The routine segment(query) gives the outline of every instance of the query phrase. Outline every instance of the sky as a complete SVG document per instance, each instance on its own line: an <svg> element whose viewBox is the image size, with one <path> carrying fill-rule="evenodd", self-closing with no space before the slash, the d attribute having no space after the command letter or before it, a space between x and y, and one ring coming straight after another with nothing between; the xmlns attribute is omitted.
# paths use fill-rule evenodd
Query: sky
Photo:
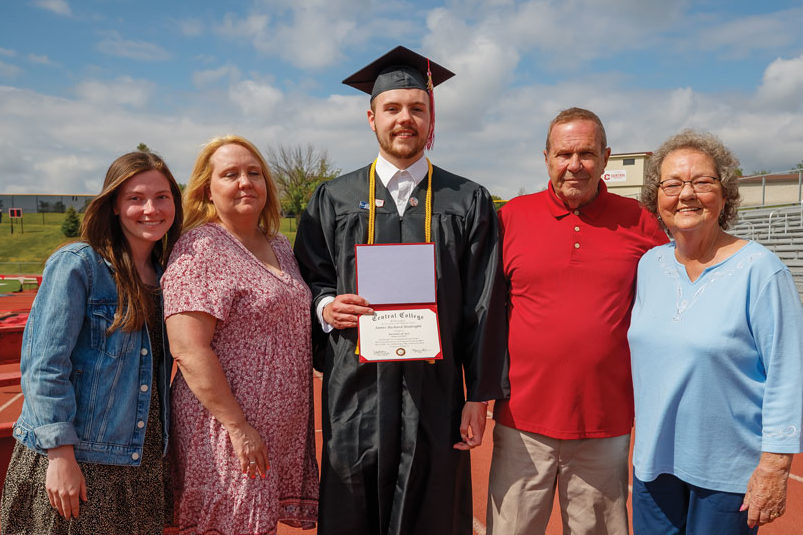
<svg viewBox="0 0 803 535"><path fill-rule="evenodd" d="M613 154L654 150L668 137L687 127L715 132L740 159L744 172L788 170L803 160L803 6L800 1L498 0L231 0L225 1L79 0L0 0L0 193L97 194L109 163L142 142L164 157L179 182L186 182L200 147L213 136L231 133L246 136L262 150L309 145L326 152L333 165L344 172L366 165L377 155L377 143L367 123L368 96L340 83L346 77L400 43L455 71L456 76L436 89L436 142L429 156L433 163L478 182L503 199L543 189L548 180L542 154L548 122L561 110L575 105L594 110L604 122Z"/></svg>

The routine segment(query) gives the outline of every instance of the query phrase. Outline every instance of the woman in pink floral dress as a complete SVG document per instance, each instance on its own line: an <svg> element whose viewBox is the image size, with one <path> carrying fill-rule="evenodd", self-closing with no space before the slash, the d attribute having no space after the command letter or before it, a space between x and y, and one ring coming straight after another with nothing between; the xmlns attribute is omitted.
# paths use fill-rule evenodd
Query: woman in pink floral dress
<svg viewBox="0 0 803 535"><path fill-rule="evenodd" d="M181 534L274 534L279 521L296 527L313 528L317 517L318 472L315 457L311 384L310 293L300 275L287 238L278 233L279 209L277 194L264 159L252 143L235 135L214 139L201 150L185 193L185 233L176 245L162 280L167 330L172 352L180 370L172 388L172 450L174 461L175 527Z"/></svg>

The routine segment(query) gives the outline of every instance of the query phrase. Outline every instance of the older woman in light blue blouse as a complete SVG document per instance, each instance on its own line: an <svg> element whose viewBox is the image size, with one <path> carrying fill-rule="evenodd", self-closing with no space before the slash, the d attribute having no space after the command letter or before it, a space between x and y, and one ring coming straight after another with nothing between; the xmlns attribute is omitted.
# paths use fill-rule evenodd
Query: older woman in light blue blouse
<svg viewBox="0 0 803 535"><path fill-rule="evenodd" d="M633 525L635 533L755 533L758 526L774 521L786 511L786 485L793 455L802 450L803 396L803 309L789 269L771 252L756 242L741 239L725 232L736 215L739 197L735 172L739 161L711 134L685 131L669 139L651 156L641 202L659 217L675 241L647 252L639 264L636 296L629 333L636 409L633 497Z"/></svg>

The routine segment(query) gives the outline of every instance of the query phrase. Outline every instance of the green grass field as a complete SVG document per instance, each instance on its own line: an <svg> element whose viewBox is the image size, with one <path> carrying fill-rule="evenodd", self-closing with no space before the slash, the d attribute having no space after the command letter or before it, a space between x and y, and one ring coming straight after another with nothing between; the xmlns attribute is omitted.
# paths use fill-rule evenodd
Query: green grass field
<svg viewBox="0 0 803 535"><path fill-rule="evenodd" d="M47 213L43 214L25 214L22 227L15 221L13 235L11 231L11 224L5 213L0 227L0 274L41 274L45 261L51 253L60 246L72 240L67 238L62 234L61 227L65 215L56 213ZM295 220L291 218L283 218L280 229L293 244L295 238L296 230Z"/></svg>

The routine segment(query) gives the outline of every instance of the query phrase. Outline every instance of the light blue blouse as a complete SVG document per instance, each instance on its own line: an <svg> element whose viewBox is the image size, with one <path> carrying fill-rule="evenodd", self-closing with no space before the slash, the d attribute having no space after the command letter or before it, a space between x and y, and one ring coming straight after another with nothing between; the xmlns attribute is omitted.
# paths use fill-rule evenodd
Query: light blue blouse
<svg viewBox="0 0 803 535"><path fill-rule="evenodd" d="M756 242L749 242L730 258L707 268L695 282L691 282L683 266L676 260L674 242L646 252L639 263L636 295L629 332L636 415L633 463L635 476L649 482L665 472L691 484L713 490L743 493L762 452L797 453L803 449L803 307L788 268L772 253Z"/></svg>

